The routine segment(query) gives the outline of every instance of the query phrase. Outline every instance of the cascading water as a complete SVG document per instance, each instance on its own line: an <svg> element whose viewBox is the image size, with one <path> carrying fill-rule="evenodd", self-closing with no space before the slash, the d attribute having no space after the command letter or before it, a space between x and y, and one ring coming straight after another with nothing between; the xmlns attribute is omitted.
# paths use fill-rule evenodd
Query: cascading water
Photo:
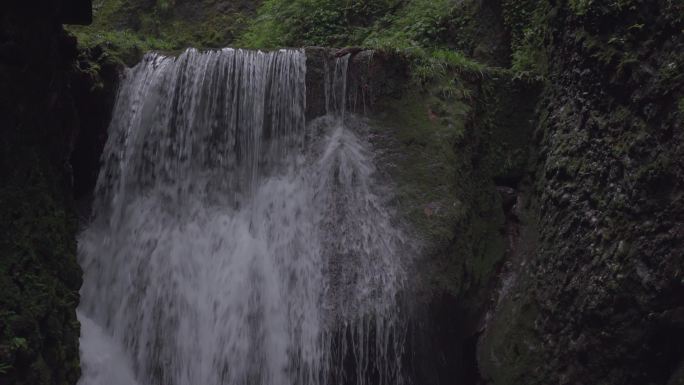
<svg viewBox="0 0 684 385"><path fill-rule="evenodd" d="M226 49L203 53L191 49L175 59L152 54L128 72L119 93L97 187L93 221L79 238L79 253L85 276L79 313L82 324L82 385L229 385L408 384L402 365L405 330L397 297L405 281L403 235L381 197L387 195L377 180L372 150L363 138L363 125L345 115L347 57L337 60L326 95L329 114L307 125L305 121L305 53L297 50L262 52Z"/></svg>

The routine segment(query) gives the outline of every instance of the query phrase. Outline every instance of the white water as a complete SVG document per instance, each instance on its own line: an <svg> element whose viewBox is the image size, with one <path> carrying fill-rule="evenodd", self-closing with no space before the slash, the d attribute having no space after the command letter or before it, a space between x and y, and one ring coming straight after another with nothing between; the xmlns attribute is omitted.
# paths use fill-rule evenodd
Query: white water
<svg viewBox="0 0 684 385"><path fill-rule="evenodd" d="M327 98L330 114L305 126L305 56L302 51L286 50L270 53L227 49L203 54L191 49L176 59L150 54L127 74L117 99L97 189L93 221L79 238L79 255L85 274L79 317L82 323L82 385L212 385L407 384L401 371L405 329L396 298L406 278L402 263L405 239L380 196L388 195L376 179L373 153L364 139L363 125L344 114L347 58L339 60L331 72Z"/></svg>

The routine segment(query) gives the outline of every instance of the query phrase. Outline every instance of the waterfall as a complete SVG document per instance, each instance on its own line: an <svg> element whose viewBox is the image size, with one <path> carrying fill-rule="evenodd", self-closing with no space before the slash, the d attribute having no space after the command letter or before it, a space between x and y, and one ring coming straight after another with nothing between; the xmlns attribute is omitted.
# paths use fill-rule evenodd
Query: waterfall
<svg viewBox="0 0 684 385"><path fill-rule="evenodd" d="M82 385L244 385L408 384L402 365L406 332L398 297L404 283L405 236L387 204L388 189L377 177L372 149L366 140L363 119L345 114L347 56L338 60L329 72L326 96L329 115L305 123L306 54L299 49L269 52L226 49L208 52L188 50L176 59L148 53L140 64L127 72L118 95L97 186L92 221L79 237L79 258L85 274L78 314L82 324Z"/></svg>

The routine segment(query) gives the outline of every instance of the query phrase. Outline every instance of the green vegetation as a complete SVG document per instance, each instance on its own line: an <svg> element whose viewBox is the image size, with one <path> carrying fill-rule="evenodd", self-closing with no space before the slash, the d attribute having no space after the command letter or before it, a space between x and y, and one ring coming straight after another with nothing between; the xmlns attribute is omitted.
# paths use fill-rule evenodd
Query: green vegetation
<svg viewBox="0 0 684 385"><path fill-rule="evenodd" d="M484 72L492 70L484 65L467 57L460 52L444 50L434 50L430 51L422 49L418 49L411 52L410 56L412 65L411 72L412 78L420 85L424 85L433 82L439 82L446 86L445 92L457 92L450 86L454 84L452 78L454 73L464 75L469 78L480 78L484 76ZM460 91L467 91L462 88Z"/></svg>
<svg viewBox="0 0 684 385"><path fill-rule="evenodd" d="M356 0L342 2L327 0L296 0L292 1L274 0L266 0L260 7L256 18L252 23L244 36L238 40L239 45L257 48L271 48L285 46L315 46L319 45L330 46L356 45L361 44L366 36L370 33L370 29L380 18L389 14L402 3L398 0L380 0L376 1Z"/></svg>
<svg viewBox="0 0 684 385"><path fill-rule="evenodd" d="M439 60L448 65L477 65L472 59L474 52L483 45L481 30L491 28L490 14L483 14L475 1L429 0L266 0L262 2L207 0L186 4L170 0L157 0L144 5L135 0L94 0L94 25L86 27L69 27L84 48L104 46L115 56L128 64L134 63L147 50L178 51L190 46L205 48L232 46L265 49L282 47L322 46L337 47L354 46L404 52L418 58L418 70L427 70ZM510 0L503 11L506 23L513 31L514 56L520 69L529 70L536 69L541 57L528 48L538 42L539 32L527 25L540 0L527 0L521 3ZM524 54L514 52L520 47L525 47Z"/></svg>
<svg viewBox="0 0 684 385"><path fill-rule="evenodd" d="M58 383L50 380L60 380L59 384L74 383L80 375L78 357L78 325L74 311L78 303L78 288L81 284L79 268L76 261L76 244L73 238L77 227L75 218L65 207L57 179L42 170L53 170L42 157L33 152L24 156L7 151L21 161L0 192L0 214L11 221L0 228L7 237L0 241L0 247L3 257L0 263L0 346L0 374L8 376L10 383L25 384ZM21 374L25 374L27 378L21 379Z"/></svg>
<svg viewBox="0 0 684 385"><path fill-rule="evenodd" d="M268 0L259 8L257 16L250 24L247 30L237 41L237 45L253 48L272 48L286 46L329 46L333 47L356 46L406 53L419 60L418 70L426 69L441 60L447 65L476 65L473 54L484 45L497 45L492 36L482 37L482 30L491 28L495 22L490 20L492 15L483 12L475 0L456 2L449 0L349 0L340 5L338 1L326 0Z"/></svg>
<svg viewBox="0 0 684 385"><path fill-rule="evenodd" d="M592 4L593 4L593 0L570 0L569 4L570 4L571 9L578 15L584 15Z"/></svg>
<svg viewBox="0 0 684 385"><path fill-rule="evenodd" d="M417 94L410 94L398 101L382 105L381 109L383 113L378 117L378 127L385 127L381 133L389 133L393 143L391 150L396 152L396 159L391 159L391 164L397 164L396 177L399 187L398 204L430 244L448 244L451 240L454 219L463 216L462 203L452 196L458 185L456 168L459 160L453 149L465 136L465 118L470 108L460 100L460 95L450 99L456 102L448 105L436 96Z"/></svg>
<svg viewBox="0 0 684 385"><path fill-rule="evenodd" d="M363 0L350 0L341 5L339 1L323 0L297 0L293 1L275 0L266 0L259 10L257 17L242 38L237 41L247 47L270 48L284 46L341 46L356 45L374 48L407 49L423 47L433 47L439 45L439 34L445 31L447 20L456 6L449 0L379 0L375 1Z"/></svg>
<svg viewBox="0 0 684 385"><path fill-rule="evenodd" d="M209 0L194 1L190 3L182 3L171 0L158 0L150 2L144 2L136 0L94 0L94 23L90 26L71 26L67 29L78 38L81 48L91 48L97 46L104 47L127 64L134 64L144 52L152 50L163 51L179 51L188 47L211 48L223 47L233 42L246 26L246 19L250 14L249 8L237 2L225 2Z"/></svg>
<svg viewBox="0 0 684 385"><path fill-rule="evenodd" d="M126 64L133 65L146 52L151 50L170 51L174 50L177 46L167 41L151 37L143 38L139 34L127 30L123 31L109 31L95 34L85 33L82 31L75 30L74 33L77 37L81 47L88 49L100 46L106 47L112 56Z"/></svg>
<svg viewBox="0 0 684 385"><path fill-rule="evenodd" d="M451 32L459 32L468 21L469 13L450 0L352 0L343 2L330 0L266 0L257 9L247 1L237 2L202 0L189 5L184 5L171 0L157 0L147 5L135 0L94 0L94 25L85 27L72 26L68 29L77 36L82 46L104 45L118 55L134 56L148 50L174 51L189 47L212 48L230 45L254 48L273 48L287 46L360 46L398 50L453 48L454 39L449 36Z"/></svg>
<svg viewBox="0 0 684 385"><path fill-rule="evenodd" d="M396 204L428 248L427 253L431 258L421 276L429 277L426 289L446 292L477 307L484 303L483 291L492 280L505 254L506 241L502 234L504 219L500 197L493 182L497 178L520 178L527 164L529 140L538 84L529 78L518 78L513 71L489 68L453 51L441 50L428 51L419 49L408 55L412 84L400 99L384 98L375 109L381 112L372 116L381 145L385 147L380 152L385 158L379 164L392 165L388 171L397 183Z"/></svg>
<svg viewBox="0 0 684 385"><path fill-rule="evenodd" d="M541 75L546 75L548 71L545 44L547 29L546 19L550 11L550 7L547 0L508 0L503 2L503 13L504 21L511 32L512 67L515 71L535 73Z"/></svg>

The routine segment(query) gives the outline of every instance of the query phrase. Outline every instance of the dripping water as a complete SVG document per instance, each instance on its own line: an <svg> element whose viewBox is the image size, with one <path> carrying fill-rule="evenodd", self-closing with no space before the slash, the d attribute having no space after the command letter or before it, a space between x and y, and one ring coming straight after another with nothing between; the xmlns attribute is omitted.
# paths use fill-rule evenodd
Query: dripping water
<svg viewBox="0 0 684 385"><path fill-rule="evenodd" d="M142 62L127 73L117 99L98 183L92 222L79 238L79 258L85 274L80 307L83 385L228 385L407 384L402 368L405 328L397 298L405 280L403 246L406 240L384 200L388 189L377 180L372 149L364 139L366 130L362 119L346 114L346 76L349 57L340 58L327 72L326 102L328 115L305 124L305 52L298 50L267 52L226 49L206 53L190 49L176 59L148 53Z"/></svg>

